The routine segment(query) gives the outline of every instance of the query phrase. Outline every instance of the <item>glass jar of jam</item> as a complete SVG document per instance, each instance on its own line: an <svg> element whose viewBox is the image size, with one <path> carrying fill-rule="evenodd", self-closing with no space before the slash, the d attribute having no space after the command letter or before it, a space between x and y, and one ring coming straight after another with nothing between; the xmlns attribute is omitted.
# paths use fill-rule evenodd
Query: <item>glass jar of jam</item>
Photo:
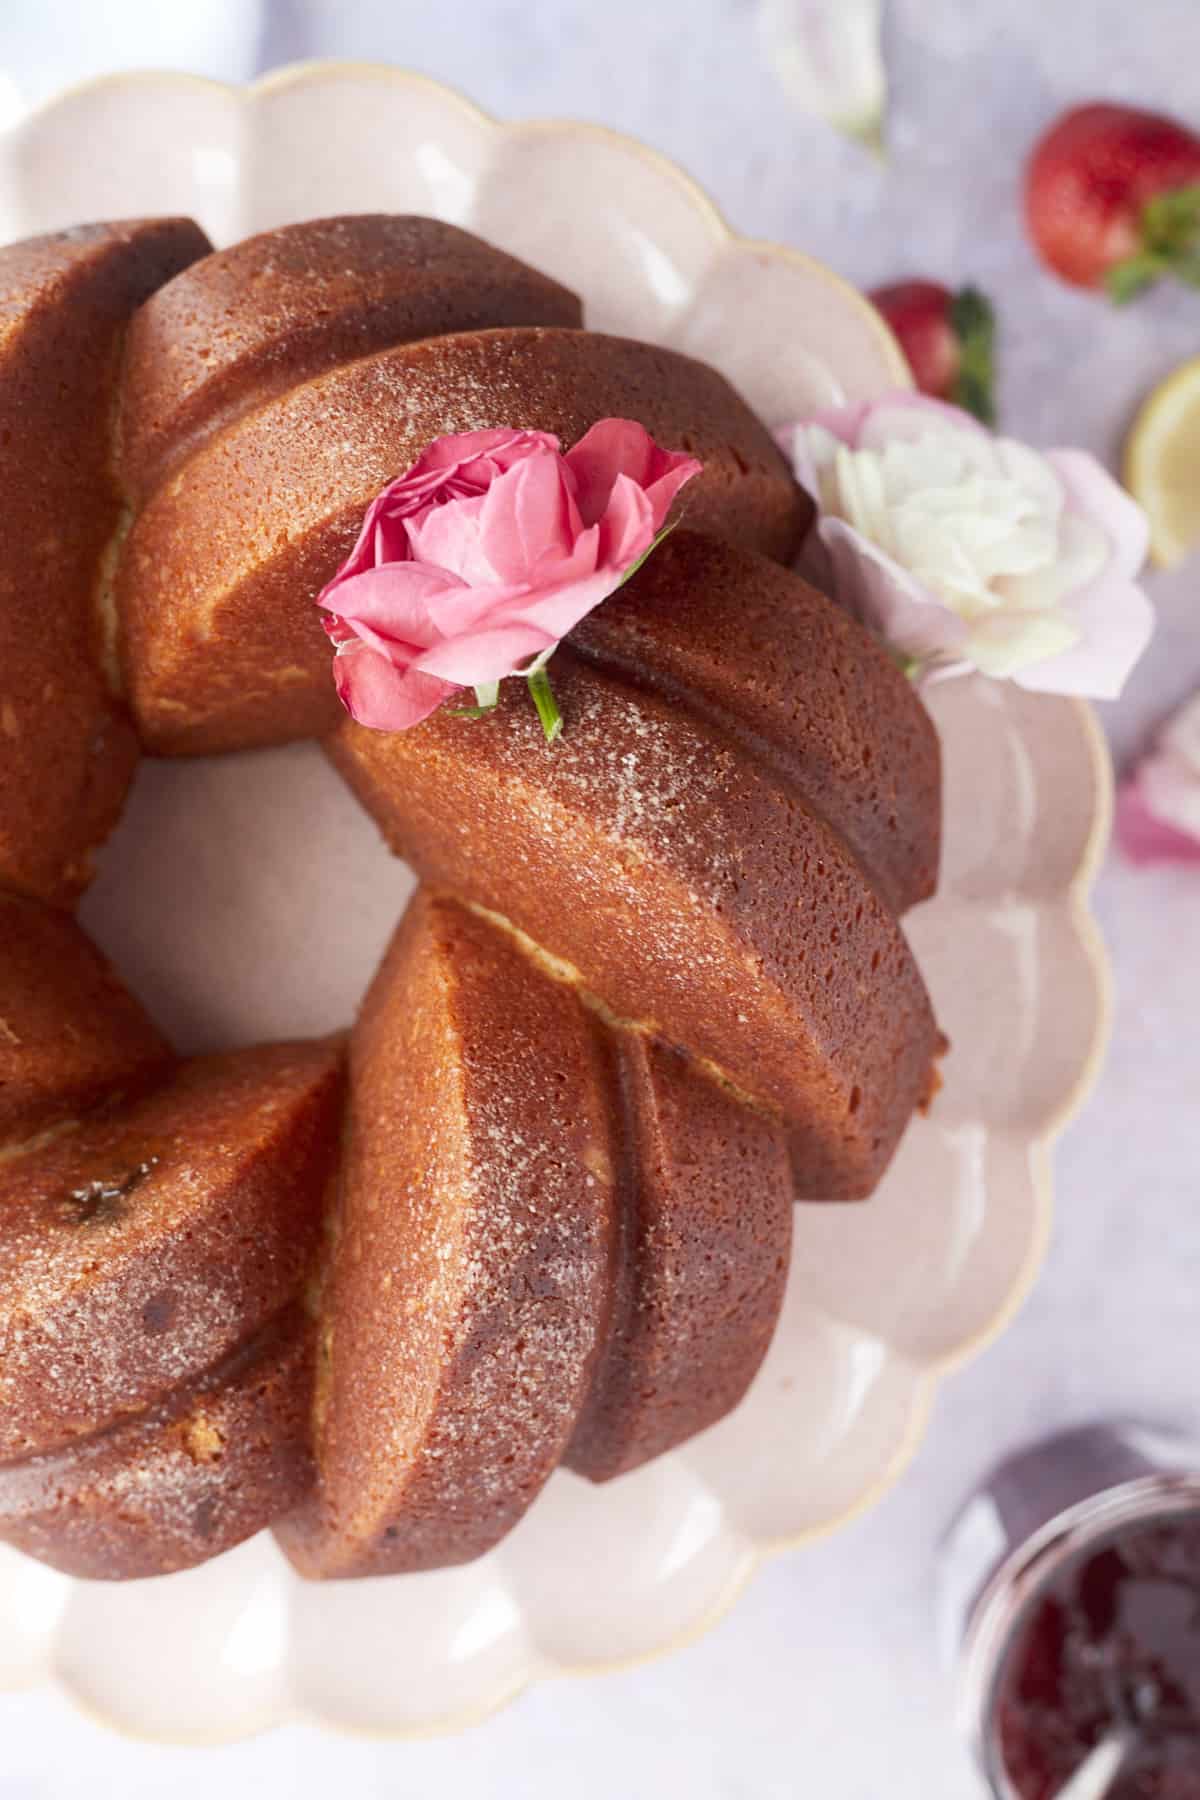
<svg viewBox="0 0 1200 1800"><path fill-rule="evenodd" d="M1090 1782L1087 1800L1200 1800L1200 1445L1179 1435L1120 1423L1074 1431L1025 1451L1002 1465L961 1512L946 1540L939 1588L943 1627L960 1676L960 1719L996 1800L1074 1800L1072 1781Z"/></svg>

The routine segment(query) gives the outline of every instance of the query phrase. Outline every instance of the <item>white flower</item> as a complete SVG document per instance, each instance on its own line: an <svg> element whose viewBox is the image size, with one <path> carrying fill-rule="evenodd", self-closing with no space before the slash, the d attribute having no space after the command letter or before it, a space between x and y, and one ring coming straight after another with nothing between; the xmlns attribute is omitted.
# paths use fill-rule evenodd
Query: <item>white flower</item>
<svg viewBox="0 0 1200 1800"><path fill-rule="evenodd" d="M769 60L792 98L806 111L877 148L880 143L887 90L880 45L881 27L881 0L760 0L758 27Z"/></svg>
<svg viewBox="0 0 1200 1800"><path fill-rule="evenodd" d="M948 675L973 670L1037 689L1114 697L1149 638L1152 620L1148 603L1133 579L1146 554L1145 518L1092 458L1074 450L1040 453L1012 440L993 436L961 410L906 392L874 404L851 407L790 428L783 435L800 480L819 502L821 535L831 554L840 596L924 674Z"/></svg>

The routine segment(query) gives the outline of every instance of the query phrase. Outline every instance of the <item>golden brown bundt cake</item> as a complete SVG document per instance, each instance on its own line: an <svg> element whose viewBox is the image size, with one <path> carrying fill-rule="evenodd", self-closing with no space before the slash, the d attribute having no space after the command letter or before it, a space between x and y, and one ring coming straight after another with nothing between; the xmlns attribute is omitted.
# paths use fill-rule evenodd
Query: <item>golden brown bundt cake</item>
<svg viewBox="0 0 1200 1800"><path fill-rule="evenodd" d="M615 1029L609 1033L617 1075L610 1129L621 1203L618 1254L604 1340L564 1463L595 1482L638 1467L720 1420L740 1402L768 1349L783 1301L791 1247L793 1192L784 1134L777 1122L747 1107L678 1053L637 1033Z"/></svg>
<svg viewBox="0 0 1200 1800"><path fill-rule="evenodd" d="M313 1321L303 1305L295 1304L267 1324L257 1337L224 1362L177 1387L165 1400L66 1448L0 1466L0 1539L68 1574L97 1580L143 1578L189 1568L235 1546L293 1508L313 1479L310 1445L314 1338Z"/></svg>
<svg viewBox="0 0 1200 1800"><path fill-rule="evenodd" d="M743 1092L778 1110L791 1126L799 1195L855 1199L873 1190L914 1107L925 1101L939 1040L925 988L884 892L915 898L931 889L938 844L938 750L931 726L908 682L865 633L795 576L751 553L679 530L614 602L600 608L554 657L555 688L568 727L549 753L525 695L510 691L487 719L469 722L444 709L409 732L380 733L347 721L329 741L329 752L392 846L431 884L460 894L515 924L617 1013L712 1064ZM708 652L726 642L741 685L716 673ZM652 601L642 615L639 593L647 577Z"/></svg>
<svg viewBox="0 0 1200 1800"><path fill-rule="evenodd" d="M94 227L0 253L0 460L8 528L0 587L0 743L11 741L0 809L0 1537L75 1574L115 1577L182 1569L271 1522L305 1575L332 1577L432 1567L477 1556L505 1535L558 1464L602 1481L671 1448L735 1406L762 1360L783 1299L793 1199L866 1195L931 1084L940 1038L896 915L933 891L939 848L938 743L912 688L859 626L788 569L814 511L765 430L717 373L667 350L584 332L575 296L463 232L431 221L367 216L283 228L214 255L187 221ZM401 924L352 1035L345 1097L341 1043L276 1045L179 1063L65 911L120 803L136 748L104 674L105 647L118 653L134 721L148 749L193 754L325 734L336 765L426 883ZM441 435L486 426L542 428L571 446L603 416L629 417L705 466L683 495L687 522L555 654L553 679L568 729L551 749L523 693L475 722L444 711L404 734L371 733L340 714L316 595L344 559L377 492Z"/></svg>
<svg viewBox="0 0 1200 1800"><path fill-rule="evenodd" d="M602 1033L569 990L531 976L524 959L489 927L454 903L420 896L411 906L369 994L352 1038L348 1134L333 1258L324 1297L314 1443L320 1482L314 1503L282 1529L284 1548L309 1575L361 1575L468 1561L505 1536L559 1462L571 1435L598 1343L614 1243L615 1200L607 1117L608 1091Z"/></svg>
<svg viewBox="0 0 1200 1800"><path fill-rule="evenodd" d="M691 523L786 558L796 548L812 514L770 437L719 375L707 367L663 349L578 331L528 328L479 331L403 345L341 365L280 395L216 432L148 499L126 541L116 580L125 672L133 712L147 747L164 754L222 751L322 734L335 726L341 713L330 678L330 647L313 600L352 548L369 502L435 438L448 433L502 425L540 428L572 444L600 417L633 416L664 444L689 448L706 466L687 492ZM139 397L126 393L127 436L136 430Z"/></svg>
<svg viewBox="0 0 1200 1800"><path fill-rule="evenodd" d="M766 559L681 529L652 556L629 584L583 620L570 637L572 652L591 665L674 702L768 764L839 834L889 906L899 913L932 895L936 885L940 848L940 762L938 742L926 711L885 650L815 588Z"/></svg>
<svg viewBox="0 0 1200 1800"><path fill-rule="evenodd" d="M131 314L154 290L210 247L191 221L167 219L81 227L0 249L0 705L0 788L0 887L62 901L77 893L88 879L91 852L114 824L136 760L136 742L109 688L97 597L104 557L120 525L121 502L111 469L111 426L122 342Z"/></svg>
<svg viewBox="0 0 1200 1800"><path fill-rule="evenodd" d="M138 1090L166 1067L171 1055L166 1043L71 917L38 902L0 894L0 1154L59 1122L75 1118L105 1098Z"/></svg>
<svg viewBox="0 0 1200 1800"><path fill-rule="evenodd" d="M298 223L263 233L205 258L146 304L133 321L124 370L121 467L130 496L138 503L202 441L246 411L337 365L392 345L481 328L533 324L581 327L579 298L537 272L452 225L421 217L368 214Z"/></svg>
<svg viewBox="0 0 1200 1800"><path fill-rule="evenodd" d="M583 332L537 327L466 331L374 352L282 389L278 369L257 376L273 331L286 363L298 303L281 308L221 274L234 251L195 266L151 302L159 357L190 368L211 337L211 317L178 301L212 281L227 298L230 344L252 343L235 419L212 400L213 428L150 497L126 541L118 582L129 683L138 720L160 750L226 748L331 726L336 717L325 634L308 603L349 548L369 499L436 436L486 425L536 425L573 444L597 418L620 411L705 464L685 498L690 531L658 553L621 600L587 621L556 665L576 704L570 742L548 757L516 702L476 730L446 715L402 736L342 725L332 754L395 846L428 879L498 911L572 966L614 1012L648 1024L790 1119L799 1191L839 1199L872 1190L913 1107L927 1097L937 1038L926 996L892 910L930 892L937 860L938 764L934 732L907 683L862 631L808 587L743 546L789 557L812 513L766 434L718 375L667 351ZM146 380L125 392L125 441L172 407L149 405ZM378 220L364 222L351 249L368 267ZM310 331L292 374L306 376L318 352ZM269 263L271 233L246 254Z"/></svg>
<svg viewBox="0 0 1200 1800"><path fill-rule="evenodd" d="M298 1327L337 1151L342 1074L341 1042L271 1046L185 1062L142 1098L103 1108L0 1161L0 1536L29 1544L63 1567L116 1576L183 1566L228 1546L299 1499L308 1354ZM216 1497L217 1486L239 1497L226 1511ZM141 1497L131 1512L120 1496L136 1487ZM161 1472L161 1493L150 1490L151 1469ZM258 1501L246 1486L252 1478L262 1484Z"/></svg>
<svg viewBox="0 0 1200 1800"><path fill-rule="evenodd" d="M513 938L454 901L422 893L414 900L367 998L352 1040L349 1129L338 1218L321 1307L323 1325L315 1433L318 1485L313 1498L278 1530L289 1555L308 1576L353 1576L441 1566L478 1557L511 1529L561 1459L597 1479L634 1466L715 1420L740 1398L765 1352L781 1303L790 1242L790 1187L782 1134L669 1053L609 1029L568 984L552 979Z"/></svg>

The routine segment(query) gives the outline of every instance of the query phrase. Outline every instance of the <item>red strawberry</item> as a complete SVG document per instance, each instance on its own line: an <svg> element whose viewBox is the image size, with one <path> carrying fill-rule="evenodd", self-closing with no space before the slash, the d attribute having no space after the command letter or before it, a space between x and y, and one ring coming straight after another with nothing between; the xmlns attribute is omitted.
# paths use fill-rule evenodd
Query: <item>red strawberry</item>
<svg viewBox="0 0 1200 1800"><path fill-rule="evenodd" d="M1200 286L1200 137L1168 117L1108 104L1090 104L1066 113L1036 145L1026 173L1026 214L1029 231L1044 262L1069 282L1086 287L1105 287L1114 300L1124 301L1158 278L1170 274Z"/></svg>
<svg viewBox="0 0 1200 1800"><path fill-rule="evenodd" d="M960 405L990 426L994 421L993 378L994 314L989 301L970 286L955 294L935 282L911 280L877 289L869 296L892 328L908 360L919 391Z"/></svg>

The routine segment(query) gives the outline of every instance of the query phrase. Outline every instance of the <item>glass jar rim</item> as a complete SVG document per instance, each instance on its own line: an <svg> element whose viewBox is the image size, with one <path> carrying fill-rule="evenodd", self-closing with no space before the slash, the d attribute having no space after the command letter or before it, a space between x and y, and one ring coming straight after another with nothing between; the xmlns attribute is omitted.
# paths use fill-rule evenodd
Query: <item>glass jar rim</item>
<svg viewBox="0 0 1200 1800"><path fill-rule="evenodd" d="M998 1691L1013 1643L1039 1595L1060 1571L1088 1548L1098 1548L1129 1525L1200 1513L1200 1476L1165 1472L1138 1477L1092 1495L1061 1511L1011 1551L995 1569L973 1605L962 1643L958 1708L959 1726L973 1749L979 1765L997 1800L1021 1800L1001 1762L999 1744L993 1728Z"/></svg>

